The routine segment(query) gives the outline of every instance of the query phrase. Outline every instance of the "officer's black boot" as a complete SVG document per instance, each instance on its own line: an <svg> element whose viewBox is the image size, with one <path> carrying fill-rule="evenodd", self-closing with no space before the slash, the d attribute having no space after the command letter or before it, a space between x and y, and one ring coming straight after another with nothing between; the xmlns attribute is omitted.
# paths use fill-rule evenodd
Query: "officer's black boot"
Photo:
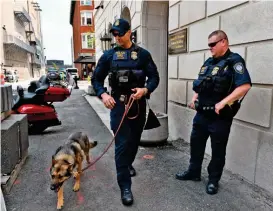
<svg viewBox="0 0 273 211"><path fill-rule="evenodd" d="M129 166L128 169L129 167L130 176L132 177L136 176L136 171L133 166Z"/></svg>
<svg viewBox="0 0 273 211"><path fill-rule="evenodd" d="M218 185L219 187L218 182L215 182L209 181L206 186L206 193L212 195L217 193L218 191Z"/></svg>
<svg viewBox="0 0 273 211"><path fill-rule="evenodd" d="M176 175L176 179L181 180L188 180L197 181L201 181L201 179L200 174L197 174L189 170L186 171L181 173L177 173Z"/></svg>
<svg viewBox="0 0 273 211"><path fill-rule="evenodd" d="M133 204L133 195L130 189L128 188L124 189L121 189L121 199L123 204L127 206L129 206Z"/></svg>

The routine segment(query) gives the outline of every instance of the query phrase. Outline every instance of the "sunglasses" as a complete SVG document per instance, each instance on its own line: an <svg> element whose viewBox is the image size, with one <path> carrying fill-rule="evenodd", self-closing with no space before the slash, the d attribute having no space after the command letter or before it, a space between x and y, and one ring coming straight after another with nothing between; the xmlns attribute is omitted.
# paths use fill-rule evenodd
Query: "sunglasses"
<svg viewBox="0 0 273 211"><path fill-rule="evenodd" d="M221 39L215 42L211 43L208 44L209 47L213 47L217 45L217 43L225 39Z"/></svg>
<svg viewBox="0 0 273 211"><path fill-rule="evenodd" d="M117 36L122 37L126 34L126 33L127 32L123 33L115 32L111 34L115 37Z"/></svg>

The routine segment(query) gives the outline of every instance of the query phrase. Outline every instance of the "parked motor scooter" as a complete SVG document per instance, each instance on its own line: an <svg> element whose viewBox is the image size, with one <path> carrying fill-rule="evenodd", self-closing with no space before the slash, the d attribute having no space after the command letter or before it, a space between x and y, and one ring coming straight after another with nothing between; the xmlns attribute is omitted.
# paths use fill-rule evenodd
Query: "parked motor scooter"
<svg viewBox="0 0 273 211"><path fill-rule="evenodd" d="M68 89L66 85L59 83L51 82L47 76L43 75L38 81L32 81L29 86L27 91L24 91L21 86L17 86L17 90L18 94L17 98L12 109L13 113L22 114L27 114L28 123L29 127L29 133L31 134L35 133L35 134L43 132L47 128L53 126L61 125L61 121L58 118L58 116L54 106L51 104L54 102L61 102L67 99L71 94L71 90Z"/></svg>

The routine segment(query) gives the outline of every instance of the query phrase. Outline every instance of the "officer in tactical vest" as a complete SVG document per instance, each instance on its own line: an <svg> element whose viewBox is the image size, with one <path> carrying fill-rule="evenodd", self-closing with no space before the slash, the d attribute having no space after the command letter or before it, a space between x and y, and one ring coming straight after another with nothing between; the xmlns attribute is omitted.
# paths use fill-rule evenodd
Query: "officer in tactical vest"
<svg viewBox="0 0 273 211"><path fill-rule="evenodd" d="M238 111L242 100L252 85L250 77L243 58L238 54L230 51L228 38L225 32L218 30L211 33L208 38L208 45L211 51L212 57L206 60L199 71L198 79L194 80L193 85L194 95L189 107L196 110L197 112L193 120L193 126L190 141L190 164L188 170L184 172L176 174L176 178L180 180L186 180L201 181L201 168L207 140L210 135L211 141L212 157L208 167L209 180L206 186L206 192L209 194L216 194L218 190L218 185L225 163L226 148L232 123L233 118Z"/></svg>
<svg viewBox="0 0 273 211"><path fill-rule="evenodd" d="M119 131L116 137L115 144L115 159L118 184L121 190L121 200L124 205L131 205L133 202L133 196L131 190L131 177L136 175L136 172L132 165L138 150L138 147L146 118L146 100L157 87L159 83L159 75L155 64L149 52L142 48L131 42L131 34L130 25L125 19L117 19L114 23L110 31L116 39L117 46L105 52L99 60L92 78L92 83L97 95L101 98L105 106L109 109L111 109L110 118L111 129L116 133L124 112L127 103L131 94L136 100L132 106ZM108 75L109 84L111 88L111 96L107 94L103 86L104 80ZM146 77L148 78L146 82Z"/></svg>

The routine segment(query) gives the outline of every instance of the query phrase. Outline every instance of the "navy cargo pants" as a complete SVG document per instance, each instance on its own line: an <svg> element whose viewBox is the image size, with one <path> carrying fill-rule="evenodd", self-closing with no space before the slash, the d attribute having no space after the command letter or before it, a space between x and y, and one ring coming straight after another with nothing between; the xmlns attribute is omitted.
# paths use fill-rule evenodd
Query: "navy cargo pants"
<svg viewBox="0 0 273 211"><path fill-rule="evenodd" d="M132 165L137 154L138 148L146 118L146 103L145 99L141 99L143 100L139 100L139 113L137 119L129 119L125 117L124 121L116 137L115 142L115 161L116 165L117 177L118 184L121 189L127 188L131 189L131 179L128 167ZM111 128L115 134L117 130L123 115L125 108L124 104L119 101L118 98L114 98L116 102L115 107L111 111L110 116L110 120ZM135 101L128 114L129 117L134 117L137 113L137 105Z"/></svg>
<svg viewBox="0 0 273 211"><path fill-rule="evenodd" d="M232 122L232 119L225 119L220 117L215 113L212 115L207 115L204 113L197 112L193 120L193 128L192 128L190 144L191 149L190 154L191 154L189 170L195 174L195 175L200 176L201 172L201 168L203 160L206 144L208 137L210 137L211 141L212 157L207 169L209 174L209 181L214 182L218 182L222 175L223 169L225 164L226 148L228 141L231 126Z"/></svg>

